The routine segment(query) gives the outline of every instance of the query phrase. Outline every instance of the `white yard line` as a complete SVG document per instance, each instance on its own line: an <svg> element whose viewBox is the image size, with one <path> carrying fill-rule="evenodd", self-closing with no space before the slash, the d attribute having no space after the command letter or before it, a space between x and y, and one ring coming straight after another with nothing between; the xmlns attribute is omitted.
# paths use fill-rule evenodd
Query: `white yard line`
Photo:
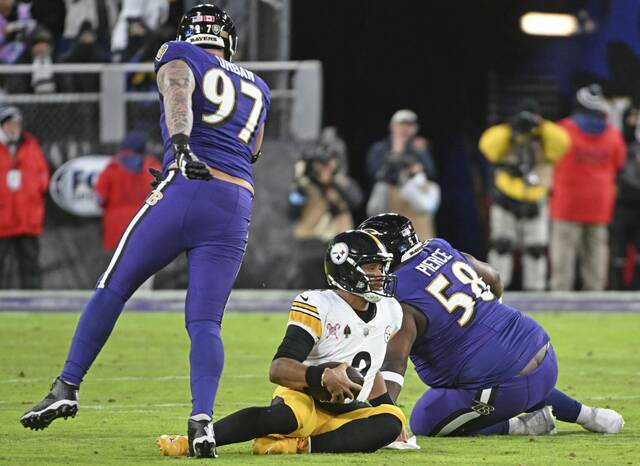
<svg viewBox="0 0 640 466"><path fill-rule="evenodd" d="M91 378L91 381L108 382L147 381L158 381L181 380L188 380L190 376L184 375L175 375L171 376L158 376L154 377L132 376L108 377ZM14 378L0 381L0 384L29 383L46 382L51 382L52 378ZM223 373L223 378L236 379L247 379L266 378L266 374L234 374L224 375Z"/></svg>
<svg viewBox="0 0 640 466"><path fill-rule="evenodd" d="M189 403L168 403L146 404L124 404L116 402L105 404L80 404L80 410L113 411L119 413L139 412L142 413L152 413L160 409L179 408L186 408L192 405ZM252 403L249 401L237 402L225 402L223 406L227 407L231 406L246 407ZM16 407L8 407L0 407L0 412L5 411L16 411ZM268 392L264 402L259 404L268 405Z"/></svg>
<svg viewBox="0 0 640 466"><path fill-rule="evenodd" d="M640 395L611 395L607 396L592 396L580 397L582 398L592 400L631 400L640 399Z"/></svg>

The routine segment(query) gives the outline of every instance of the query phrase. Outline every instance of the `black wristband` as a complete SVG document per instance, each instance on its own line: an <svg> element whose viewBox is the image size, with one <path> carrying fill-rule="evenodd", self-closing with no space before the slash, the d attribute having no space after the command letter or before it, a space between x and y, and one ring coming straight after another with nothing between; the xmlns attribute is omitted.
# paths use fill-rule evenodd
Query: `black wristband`
<svg viewBox="0 0 640 466"><path fill-rule="evenodd" d="M322 375L325 369L317 366L309 366L306 371L305 376L306 382L309 387L321 387Z"/></svg>
<svg viewBox="0 0 640 466"><path fill-rule="evenodd" d="M176 146L181 146L188 145L189 138L190 137L182 133L179 133L172 136L171 139L172 144Z"/></svg>
<svg viewBox="0 0 640 466"><path fill-rule="evenodd" d="M388 392L385 392L384 394L374 399L368 401L373 407L383 404L387 404L394 405L394 403L390 396Z"/></svg>

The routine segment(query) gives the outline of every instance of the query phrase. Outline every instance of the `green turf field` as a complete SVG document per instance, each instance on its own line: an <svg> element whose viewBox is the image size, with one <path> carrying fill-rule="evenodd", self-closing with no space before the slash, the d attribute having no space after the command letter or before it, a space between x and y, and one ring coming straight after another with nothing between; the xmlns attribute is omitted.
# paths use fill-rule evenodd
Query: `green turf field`
<svg viewBox="0 0 640 466"><path fill-rule="evenodd" d="M181 315L129 313L121 318L110 341L92 369L81 391L81 410L75 419L55 422L45 431L32 432L22 428L18 421L19 415L44 395L61 368L77 318L77 314L0 313L0 464L48 465L61 464L169 464L190 460L160 457L153 440L159 434L184 433L190 404L188 372L188 342ZM561 464L628 465L640 463L640 315L538 314L537 318L551 334L560 364L559 388L591 405L611 407L621 412L627 422L622 434L614 436L587 433L577 426L559 423L557 436L428 439L419 439L422 450L405 452L389 451L367 455L323 455L276 457L251 457L249 443L220 448L220 462L226 464L279 464L283 463L330 464L341 462L352 464L540 465ZM227 313L223 333L226 349L226 365L217 401L217 417L243 407L268 403L273 387L267 379L268 365L283 333L286 314L247 314ZM400 401L407 415L423 388L411 371Z"/></svg>

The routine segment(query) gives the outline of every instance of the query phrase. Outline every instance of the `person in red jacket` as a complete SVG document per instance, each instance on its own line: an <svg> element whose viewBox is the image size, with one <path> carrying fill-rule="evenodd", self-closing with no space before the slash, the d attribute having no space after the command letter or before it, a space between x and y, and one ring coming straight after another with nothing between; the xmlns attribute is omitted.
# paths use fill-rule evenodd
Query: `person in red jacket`
<svg viewBox="0 0 640 466"><path fill-rule="evenodd" d="M103 220L103 247L108 251L114 251L119 240L128 225L149 194L150 190L148 169L160 169L161 165L154 157L145 155L146 135L139 131L132 131L124 139L118 152L100 175L94 188L104 209Z"/></svg>
<svg viewBox="0 0 640 466"><path fill-rule="evenodd" d="M570 117L559 122L570 134L571 148L555 167L551 205L552 228L550 250L552 268L550 285L552 290L571 290L574 283L576 262L579 258L582 287L587 290L603 290L606 285L609 255L608 238L608 226L611 222L616 194L616 173L623 166L626 156L626 149L623 137L620 131L607 122L608 105L599 85L592 85L577 90L577 111Z"/></svg>
<svg viewBox="0 0 640 466"><path fill-rule="evenodd" d="M45 201L44 196L47 190L49 178L49 169L39 144L35 137L22 129L22 115L20 110L13 106L0 107L0 271L0 289L9 286L15 281L7 278L7 260L13 250L18 263L19 287L25 289L38 289L42 287L42 274L39 263L39 237L42 232L44 220Z"/></svg>

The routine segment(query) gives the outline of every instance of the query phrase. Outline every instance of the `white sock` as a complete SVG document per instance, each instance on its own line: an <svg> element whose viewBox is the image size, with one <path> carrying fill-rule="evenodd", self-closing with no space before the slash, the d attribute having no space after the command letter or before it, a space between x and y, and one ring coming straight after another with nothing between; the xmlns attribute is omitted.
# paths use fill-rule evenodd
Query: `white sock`
<svg viewBox="0 0 640 466"><path fill-rule="evenodd" d="M509 435L520 434L523 432L523 424L522 420L521 420L516 417L509 419L508 423L509 423L508 433Z"/></svg>
<svg viewBox="0 0 640 466"><path fill-rule="evenodd" d="M211 421L211 417L208 415L203 413L199 413L201 414L194 415L189 418L193 420L196 421Z"/></svg>
<svg viewBox="0 0 640 466"><path fill-rule="evenodd" d="M584 404L583 403L579 414L576 420L576 423L582 425L590 420L592 416L592 408Z"/></svg>

